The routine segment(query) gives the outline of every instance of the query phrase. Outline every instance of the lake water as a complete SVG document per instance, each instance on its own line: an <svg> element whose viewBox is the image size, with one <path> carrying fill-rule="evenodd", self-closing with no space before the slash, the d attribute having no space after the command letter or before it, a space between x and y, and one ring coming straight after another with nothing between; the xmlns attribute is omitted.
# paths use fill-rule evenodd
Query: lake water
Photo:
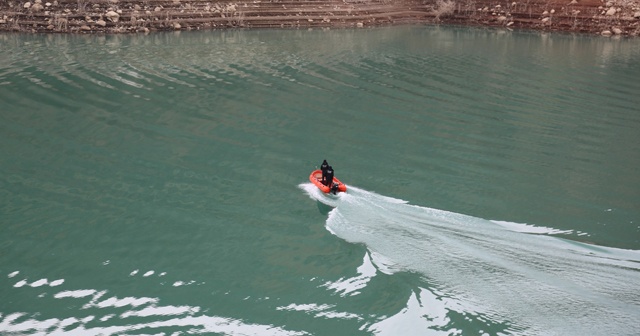
<svg viewBox="0 0 640 336"><path fill-rule="evenodd" d="M0 335L635 335L640 320L640 40L444 27L403 26L360 30L266 30L159 33L146 36L0 35ZM325 196L309 183L308 175L326 158L349 188L346 194Z"/></svg>

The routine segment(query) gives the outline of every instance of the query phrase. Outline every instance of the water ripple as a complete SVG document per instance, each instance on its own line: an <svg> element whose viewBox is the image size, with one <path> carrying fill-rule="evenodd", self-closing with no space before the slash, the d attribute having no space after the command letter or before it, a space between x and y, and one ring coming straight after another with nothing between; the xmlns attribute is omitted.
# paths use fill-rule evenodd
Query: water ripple
<svg viewBox="0 0 640 336"><path fill-rule="evenodd" d="M34 334L45 333L49 335L76 333L86 335L109 335L136 332L142 330L154 330L160 332L168 330L182 330L186 327L196 333L219 333L227 335L246 335L250 334L271 335L308 335L303 331L294 331L271 325L248 323L239 319L228 318L206 314L199 306L179 305L162 305L159 298L147 297L125 297L109 296L107 290L82 289L65 289L55 293L49 297L41 295L40 301L59 301L55 305L66 305L68 312L75 316L47 318L45 312L30 313L26 312L16 312L0 314L0 332L9 334L22 333ZM42 279L31 283L30 287L40 287L48 280ZM64 280L51 281L50 286L54 287L62 285ZM20 271L10 273L9 277L15 277ZM80 308L71 309L78 306L74 302L80 303ZM17 285L15 290L20 290L21 285ZM325 312L325 317L331 315Z"/></svg>

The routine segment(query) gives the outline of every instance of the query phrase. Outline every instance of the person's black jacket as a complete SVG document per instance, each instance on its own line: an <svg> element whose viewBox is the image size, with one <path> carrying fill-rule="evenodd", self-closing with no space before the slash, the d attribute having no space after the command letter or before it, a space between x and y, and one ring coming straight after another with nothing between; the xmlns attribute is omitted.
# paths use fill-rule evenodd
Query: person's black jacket
<svg viewBox="0 0 640 336"><path fill-rule="evenodd" d="M329 165L326 171L326 184L324 185L330 186L332 185L334 176L334 171L332 167L330 166Z"/></svg>
<svg viewBox="0 0 640 336"><path fill-rule="evenodd" d="M329 166L326 160L323 160L323 161L320 168L322 173L322 177L321 182L326 185L326 173Z"/></svg>

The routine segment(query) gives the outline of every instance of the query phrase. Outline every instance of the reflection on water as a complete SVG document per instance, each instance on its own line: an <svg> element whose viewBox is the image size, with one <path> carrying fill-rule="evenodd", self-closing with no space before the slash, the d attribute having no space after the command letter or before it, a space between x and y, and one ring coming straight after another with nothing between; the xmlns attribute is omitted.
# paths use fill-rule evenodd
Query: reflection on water
<svg viewBox="0 0 640 336"><path fill-rule="evenodd" d="M367 67L366 59L397 67L393 49L421 53L428 47L434 56L456 53L469 48L469 43L480 51L493 44L501 47L490 62L482 64L493 74L526 73L527 69L503 67L514 59L533 59L541 65L560 59L566 63L567 69L586 66L585 71L627 63L638 58L638 50L633 43L612 39L598 39L585 43L591 37L486 30L437 28L423 29L402 29L279 31L267 30L254 32L232 31L195 32L187 34L162 33L145 36L103 36L63 35L25 36L18 34L1 34L0 38L7 53L0 61L0 84L11 85L10 75L17 74L46 89L57 91L60 84L82 88L84 81L126 94L145 92L159 86L178 85L196 88L200 80L221 84L230 84L246 81L272 86L276 83L268 78L283 79L318 88L330 88L326 85L352 85L347 78L360 76L360 71L343 66L365 61L360 65ZM389 80L396 76L394 72L384 72L384 67L371 66L368 70L379 71ZM394 86L393 80L376 82L381 85ZM514 34L518 36L518 46L510 44ZM450 64L452 72L462 69ZM341 79L333 75L336 71L345 77ZM335 58L334 51L340 51L339 60ZM390 48L384 53L377 53L382 48ZM421 39L421 44L415 44L416 37ZM554 72L549 69L548 75L554 77ZM322 79L320 85L313 79Z"/></svg>

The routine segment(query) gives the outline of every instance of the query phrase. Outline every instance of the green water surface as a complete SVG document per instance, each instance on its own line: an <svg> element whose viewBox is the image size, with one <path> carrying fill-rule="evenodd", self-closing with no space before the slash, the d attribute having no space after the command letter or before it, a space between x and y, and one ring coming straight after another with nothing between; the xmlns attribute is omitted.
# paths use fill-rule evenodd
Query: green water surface
<svg viewBox="0 0 640 336"><path fill-rule="evenodd" d="M308 182L308 174L326 158L344 183L363 191L403 200L420 207L537 228L555 237L604 249L640 250L640 40L460 28L410 26L353 30L242 30L102 36L1 34L0 43L0 334L305 335L422 335L581 334L571 323L532 326L530 321L499 311L502 304L497 298L490 309L476 309L472 287L427 271L431 261L456 260L454 255L429 249L426 236L470 249L476 248L474 230L452 236L436 230L435 218L391 207L349 207L342 231L333 232L326 227L333 208L310 198L300 185ZM560 288L576 295L576 302L596 300L628 322L606 324L609 334L629 335L640 304L636 293L607 293L607 299L597 299L564 283ZM346 234L350 222L361 218L386 230ZM514 244L501 246L508 252L518 253L519 236L485 233ZM637 261L629 269L618 282L640 285ZM519 264L488 264L503 274L518 273ZM560 261L540 274L558 275L564 266ZM475 277L463 268L451 268L462 279ZM387 259L398 267L389 272L377 258ZM554 254L527 246L552 262ZM504 281L514 293L526 285ZM598 313L583 312L597 326ZM397 227L383 218L402 218ZM614 255L619 262L636 258ZM592 270L604 276L608 268Z"/></svg>

